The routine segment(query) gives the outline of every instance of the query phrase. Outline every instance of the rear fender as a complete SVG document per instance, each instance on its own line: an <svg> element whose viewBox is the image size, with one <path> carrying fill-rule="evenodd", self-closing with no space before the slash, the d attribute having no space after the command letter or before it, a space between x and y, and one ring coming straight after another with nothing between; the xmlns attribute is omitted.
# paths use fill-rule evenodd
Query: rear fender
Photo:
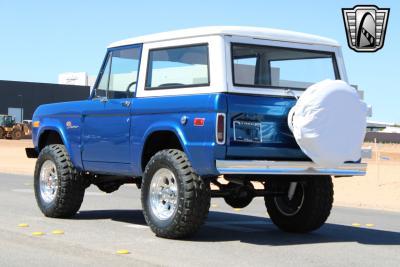
<svg viewBox="0 0 400 267"><path fill-rule="evenodd" d="M187 148L187 140L179 124L175 122L171 121L161 121L155 123L148 127L140 143L140 147L138 147L138 153L133 153L133 158L134 156L133 162L135 162L138 164L134 164L135 168L134 172L140 176L144 170L141 169L142 164L142 160L143 150L146 142L149 137L154 133L160 131L169 131L174 133L177 137L184 151L190 160L191 158L190 152Z"/></svg>

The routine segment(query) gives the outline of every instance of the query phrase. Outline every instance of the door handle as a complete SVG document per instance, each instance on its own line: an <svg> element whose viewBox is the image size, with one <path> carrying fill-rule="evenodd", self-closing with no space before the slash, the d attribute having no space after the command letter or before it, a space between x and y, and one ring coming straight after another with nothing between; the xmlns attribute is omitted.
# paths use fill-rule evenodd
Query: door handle
<svg viewBox="0 0 400 267"><path fill-rule="evenodd" d="M131 102L127 100L128 101L125 101L121 103L122 105L122 106L126 107L130 107L131 103Z"/></svg>

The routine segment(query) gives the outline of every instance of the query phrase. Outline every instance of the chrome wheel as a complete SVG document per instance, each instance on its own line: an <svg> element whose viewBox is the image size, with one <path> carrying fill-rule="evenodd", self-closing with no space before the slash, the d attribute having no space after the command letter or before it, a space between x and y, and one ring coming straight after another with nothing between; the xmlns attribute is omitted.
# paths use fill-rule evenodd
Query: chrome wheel
<svg viewBox="0 0 400 267"><path fill-rule="evenodd" d="M58 178L56 166L53 161L49 160L46 160L42 165L40 171L40 192L42 200L46 203L50 203L54 200L58 190Z"/></svg>
<svg viewBox="0 0 400 267"><path fill-rule="evenodd" d="M274 197L274 201L277 208L281 213L287 216L293 216L297 214L301 209L303 205L304 201L304 196L305 192L303 183L298 183L294 190L294 192L289 192L291 191L290 187L290 183L288 186L289 187L284 190L288 191L288 195L276 197Z"/></svg>
<svg viewBox="0 0 400 267"><path fill-rule="evenodd" d="M178 194L178 190L177 181L173 172L166 168L162 168L157 170L153 176L151 182L150 189L149 193L150 195L149 199L152 212L158 219L162 220L166 220L172 217L177 208Z"/></svg>

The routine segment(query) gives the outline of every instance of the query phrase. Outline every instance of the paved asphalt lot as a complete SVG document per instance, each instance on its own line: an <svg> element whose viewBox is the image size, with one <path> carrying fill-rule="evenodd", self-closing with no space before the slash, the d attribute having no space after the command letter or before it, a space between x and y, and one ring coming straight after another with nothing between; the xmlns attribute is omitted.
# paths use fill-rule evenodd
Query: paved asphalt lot
<svg viewBox="0 0 400 267"><path fill-rule="evenodd" d="M213 199L210 213L206 224L194 238L182 241L168 240L155 237L145 223L140 206L140 191L134 186L124 186L118 191L112 194L105 194L92 187L88 188L80 213L72 219L65 220L45 218L37 208L33 193L31 177L6 174L0 174L0 266L152 266L156 265L173 266L334 266L400 266L400 213L394 213L335 207L327 224L319 230L311 234L303 235L288 234L279 231L272 225L265 212L263 199L255 199L250 206L242 210L234 210L219 199ZM131 254L119 255L115 252L125 248ZM51 234L53 230L61 230L65 233L61 235ZM31 236L37 231L45 232L44 236ZM19 223L27 223L30 227L18 228ZM359 227L352 226L353 223L360 223Z"/></svg>

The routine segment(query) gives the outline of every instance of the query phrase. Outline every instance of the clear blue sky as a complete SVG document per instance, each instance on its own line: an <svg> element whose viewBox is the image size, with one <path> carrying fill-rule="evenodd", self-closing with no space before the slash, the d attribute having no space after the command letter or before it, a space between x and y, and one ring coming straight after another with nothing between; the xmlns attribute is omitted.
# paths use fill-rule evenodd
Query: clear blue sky
<svg viewBox="0 0 400 267"><path fill-rule="evenodd" d="M44 1L4 1L0 2L0 80L10 80L44 82L57 82L58 73L72 71L85 71L92 75L96 75L104 55L106 47L111 42L130 37L163 31L200 26L223 25L253 26L279 28L315 34L337 39L342 45L350 83L359 85L365 92L367 103L373 106L373 120L400 122L400 4L399 0L385 1L308 1L224 0L181 1L172 0L166 1L149 0L145 1L120 0L108 1L95 0ZM348 48L342 19L341 8L352 7L357 4L375 4L381 7L391 7L388 29L384 48L376 53L356 53Z"/></svg>

